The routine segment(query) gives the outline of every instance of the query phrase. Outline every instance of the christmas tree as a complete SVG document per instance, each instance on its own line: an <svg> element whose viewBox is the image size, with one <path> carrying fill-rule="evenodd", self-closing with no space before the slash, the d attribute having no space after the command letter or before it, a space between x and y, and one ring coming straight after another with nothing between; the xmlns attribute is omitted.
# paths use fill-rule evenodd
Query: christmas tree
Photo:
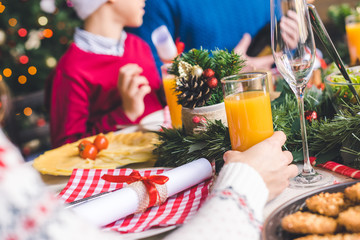
<svg viewBox="0 0 360 240"><path fill-rule="evenodd" d="M9 87L13 99L36 92L44 90L46 80L69 45L72 41L75 27L80 25L80 21L77 17L75 12L71 7L71 3L64 0L8 0L0 2L0 80L4 80ZM48 128L48 113L43 106L35 109L30 106L26 106L26 98L24 99L25 105L20 109L16 108L15 112L12 112L9 118L11 122L5 125L5 130L13 141L19 146L25 156L49 148L49 137L47 133L46 139L35 139L29 142L23 143L25 140L21 133L28 131L31 136L31 130L41 127Z"/></svg>
<svg viewBox="0 0 360 240"><path fill-rule="evenodd" d="M28 93L43 89L45 80L56 65L58 60L65 51L72 39L74 29L80 22L72 8L67 7L69 4L63 0L43 0L39 2L38 0L10 0L0 2L0 72L1 78L5 80L11 90L12 94L16 96L21 94Z"/></svg>

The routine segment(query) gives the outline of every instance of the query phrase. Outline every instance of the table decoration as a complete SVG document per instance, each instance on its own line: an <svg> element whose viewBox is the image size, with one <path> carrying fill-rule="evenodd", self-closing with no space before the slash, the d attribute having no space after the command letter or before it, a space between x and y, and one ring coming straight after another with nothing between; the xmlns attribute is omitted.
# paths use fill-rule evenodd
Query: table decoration
<svg viewBox="0 0 360 240"><path fill-rule="evenodd" d="M155 133L147 132L149 133L138 132L115 134L111 132L105 135L109 142L109 147L98 152L94 160L88 158L84 159L80 155L78 147L81 141L86 140L93 142L96 136L85 138L73 143L67 144L55 149L47 151L34 160L33 167L41 173L46 174L60 176L70 176L74 168L114 168L132 163L149 162L155 162L156 156L152 154L154 148L154 144L158 143L158 139Z"/></svg>
<svg viewBox="0 0 360 240"><path fill-rule="evenodd" d="M135 175L133 169L75 169L67 185L59 195L60 199L65 202L71 202L103 192L111 192L93 200L75 205L71 209L89 221L99 226L124 233L139 232L156 226L161 227L180 224L189 219L197 210L208 194L213 170L211 165L207 159L199 159L186 165L171 170L167 169L159 169L139 170ZM146 190L140 197L132 184L127 187L122 181L114 182L109 182L102 179L105 174L108 178L115 177L124 178L125 175L129 178L136 176L140 179L148 179L163 177L168 178L165 184L167 193L166 196L167 200L161 205L149 208L142 213L132 214L139 210L141 199L146 195Z"/></svg>
<svg viewBox="0 0 360 240"><path fill-rule="evenodd" d="M305 111L307 115L306 125L308 129L308 136L310 155L317 158L315 165L321 164L331 160L340 163L345 163L340 155L347 151L350 155L351 162L359 163L356 158L360 156L360 151L356 150L356 146L360 146L360 139L356 136L360 136L360 115L353 112L360 112L360 105L354 105L344 104L344 111L336 113L326 91L313 85L308 87L305 92ZM164 129L157 133L160 141L156 146L153 153L158 156L155 166L160 166L175 167L194 160L203 156L209 159L215 160L218 172L223 164L222 156L224 152L231 149L231 145L227 127L219 121L215 121L206 123L207 128L204 132L196 134L186 134L184 130L180 129ZM279 80L277 84L278 90L282 92L280 96L271 102L274 128L274 131L280 130L285 132L287 139L284 149L291 151L294 157L294 162L299 162L303 161L300 128L298 121L297 102L289 87L283 80ZM328 70L324 72L324 76L330 74L330 72L335 71L333 66L329 66ZM350 165L348 161L348 165L356 169L360 169L360 164L356 166ZM353 144L344 146L345 141Z"/></svg>
<svg viewBox="0 0 360 240"><path fill-rule="evenodd" d="M245 61L237 54L224 50L218 50L210 51L203 49L194 49L183 53L175 58L168 72L176 77L176 86L175 91L177 95L178 102L182 107L182 115L183 127L188 134L204 131L206 121L215 119L220 120L226 124L226 118L225 109L223 103L223 97L220 79L226 76L237 74L243 68Z"/></svg>

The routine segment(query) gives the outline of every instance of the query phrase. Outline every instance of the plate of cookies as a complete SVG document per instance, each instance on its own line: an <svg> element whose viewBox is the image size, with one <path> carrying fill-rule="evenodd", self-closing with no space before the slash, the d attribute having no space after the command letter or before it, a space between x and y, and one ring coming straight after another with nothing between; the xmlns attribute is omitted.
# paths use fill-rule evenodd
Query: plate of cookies
<svg viewBox="0 0 360 240"><path fill-rule="evenodd" d="M304 195L299 196L289 201L277 209L269 215L264 224L262 232L262 240L356 240L360 240L360 182L348 182L329 186L312 191Z"/></svg>

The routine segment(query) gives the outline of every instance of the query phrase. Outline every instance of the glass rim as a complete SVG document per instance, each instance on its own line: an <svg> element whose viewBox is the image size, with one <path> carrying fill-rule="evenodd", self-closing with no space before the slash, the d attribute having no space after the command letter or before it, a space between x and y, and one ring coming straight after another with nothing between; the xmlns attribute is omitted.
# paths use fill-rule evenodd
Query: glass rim
<svg viewBox="0 0 360 240"><path fill-rule="evenodd" d="M267 73L265 72L242 72L244 73L240 73L224 77L219 81L222 83L229 83L238 82L240 80L242 82L248 82L252 81L257 80L264 77L265 76L267 76ZM234 78L241 76L244 75L260 75L249 79L244 80L238 79L240 78L231 80L229 79Z"/></svg>
<svg viewBox="0 0 360 240"><path fill-rule="evenodd" d="M360 14L352 14L345 17L345 21L347 24L348 21L355 20L360 20Z"/></svg>
<svg viewBox="0 0 360 240"><path fill-rule="evenodd" d="M352 83L348 82L345 80L347 82L335 82L330 80L332 76L338 75L342 76L342 75L339 70L336 71L326 76L325 77L324 81L329 84L336 85L345 85L343 86L350 85L359 86L360 84L360 83ZM360 66L354 66L346 69L351 70L358 70L358 71L360 75ZM350 73L351 75L351 72Z"/></svg>

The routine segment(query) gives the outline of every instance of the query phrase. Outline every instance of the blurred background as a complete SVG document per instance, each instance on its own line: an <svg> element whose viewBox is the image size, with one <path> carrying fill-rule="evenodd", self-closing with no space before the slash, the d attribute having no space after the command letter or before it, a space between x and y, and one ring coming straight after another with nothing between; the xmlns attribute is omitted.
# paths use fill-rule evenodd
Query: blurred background
<svg viewBox="0 0 360 240"><path fill-rule="evenodd" d="M10 88L12 95L11 103L12 107L8 120L4 124L5 131L11 139L20 149L25 158L31 160L40 153L50 148L49 135L48 112L44 104L44 91L47 79L56 65L60 57L72 41L73 32L75 27L81 24L72 8L71 3L64 0L8 0L0 2L0 80L5 81ZM344 18L357 10L360 2L353 0L315 0L314 3L326 27L345 63L349 63L349 55L347 49ZM317 47L322 50L321 42L317 41ZM330 61L323 50L325 61Z"/></svg>

